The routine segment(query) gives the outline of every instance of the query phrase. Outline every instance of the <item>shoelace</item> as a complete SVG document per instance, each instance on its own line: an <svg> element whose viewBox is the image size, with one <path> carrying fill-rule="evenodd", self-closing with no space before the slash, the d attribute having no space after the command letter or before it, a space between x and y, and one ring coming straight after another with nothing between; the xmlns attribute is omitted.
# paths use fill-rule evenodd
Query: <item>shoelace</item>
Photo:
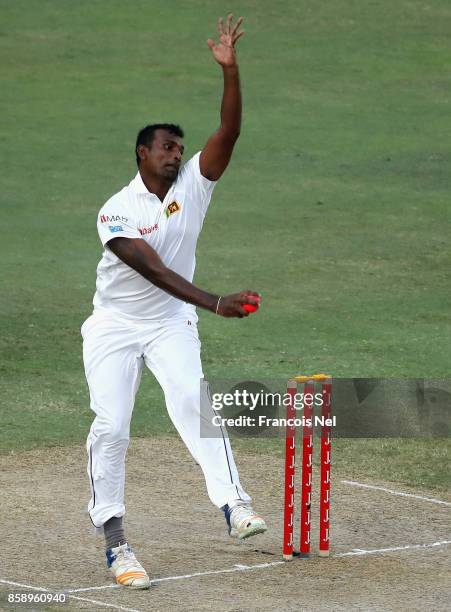
<svg viewBox="0 0 451 612"><path fill-rule="evenodd" d="M117 554L116 559L120 562L121 566L125 566L126 569L131 569L137 565L138 563L134 554L130 549L126 549Z"/></svg>

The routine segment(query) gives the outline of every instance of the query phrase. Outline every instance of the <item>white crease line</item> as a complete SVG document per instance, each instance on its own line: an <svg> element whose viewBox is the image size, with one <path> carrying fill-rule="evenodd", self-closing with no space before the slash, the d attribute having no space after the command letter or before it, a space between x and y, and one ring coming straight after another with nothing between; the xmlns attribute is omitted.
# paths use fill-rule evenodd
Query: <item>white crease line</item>
<svg viewBox="0 0 451 612"><path fill-rule="evenodd" d="M225 569L221 570L215 570L203 572L199 572L191 574L168 577L156 579L151 580L151 583L155 583L174 580L178 580L201 576L236 572L243 571L247 571L257 569L266 568L279 565L283 565L286 563L283 561L276 561L272 562L254 565L250 566L237 564L232 568Z"/></svg>
<svg viewBox="0 0 451 612"><path fill-rule="evenodd" d="M152 579L151 584L168 581L187 579L195 577L219 574L239 572L240 571L248 571L256 569L261 569L279 565L284 565L285 561L275 561L261 564L251 565L236 564L234 567L220 570L213 570L202 572L198 572L190 574L165 577L161 578ZM111 588L118 588L120 585L114 584L95 587L91 587L76 589L69 589L64 592L71 593L94 590L101 590Z"/></svg>
<svg viewBox="0 0 451 612"><path fill-rule="evenodd" d="M125 612L140 612L139 610L125 607L116 604L112 604L96 600L72 595L67 595L72 599L88 602L93 604L102 606L106 607L110 607L116 609L121 610Z"/></svg>
<svg viewBox="0 0 451 612"><path fill-rule="evenodd" d="M122 586L118 584L109 584L107 585L100 586L94 587L88 587L72 589L66 589L65 592L70 593L77 593L86 591L101 590L109 589L114 588L119 588Z"/></svg>
<svg viewBox="0 0 451 612"><path fill-rule="evenodd" d="M255 569L267 568L280 565L286 565L286 561L275 561L266 563L254 565L248 565L236 564L234 567L220 570L214 570L183 575L172 576L150 580L152 585L161 582L187 579L195 577L228 573L232 573L242 571L249 571ZM423 544L409 545L391 548L375 549L371 550L355 549L349 552L333 554L332 557L361 556L413 549L424 549L450 545L451 541L446 540L429 544ZM116 584L112 584L95 587L89 587L77 589L66 590L65 592L70 593L95 590L100 590L120 587Z"/></svg>
<svg viewBox="0 0 451 612"><path fill-rule="evenodd" d="M396 491L384 487L365 484L347 480L341 480L341 483L363 488L378 490L394 495L404 497L414 498L418 499L432 503L443 505L451 507L451 502L449 502L433 498L431 498L419 495Z"/></svg>
<svg viewBox="0 0 451 612"><path fill-rule="evenodd" d="M374 554L380 554L388 552L393 552L405 550L416 549L425 549L430 548L451 545L451 540L446 540L428 544L422 544L408 545L388 548L367 550L359 549L355 549L352 551L344 553L338 553L332 556L336 557L359 556L369 555Z"/></svg>
<svg viewBox="0 0 451 612"><path fill-rule="evenodd" d="M125 607L118 605L91 599L87 598L80 597L72 595L67 591L59 590L33 586L26 584L16 582L3 579L0 579L0 583L8 585L27 589L37 591L48 593L54 593L67 594L67 597L73 599L90 603L123 611L124 612L140 612L139 610Z"/></svg>
<svg viewBox="0 0 451 612"><path fill-rule="evenodd" d="M120 588L120 585L112 584L95 587L88 587L77 589L69 589L58 591L54 589L52 590L41 587L36 587L11 581L0 579L0 583L45 592L57 592L66 593L69 598L114 608L126 612L141 612L138 610L86 598L79 597L71 594L78 592L116 588ZM266 563L254 565L250 565L236 564L234 567L220 570L214 570L183 575L165 577L151 580L151 584L167 581L179 580L202 576L247 571L266 568L281 565L286 565L286 561L275 561ZM451 540L446 540L428 544L418 544L387 548L367 550L361 549L355 549L349 552L333 554L332 557L361 556L414 549L425 549L451 545Z"/></svg>
<svg viewBox="0 0 451 612"><path fill-rule="evenodd" d="M8 584L8 585L21 587L34 590L45 592L50 592L50 590L46 588L40 587L36 587L21 583L11 581L3 579L0 579L0 583Z"/></svg>

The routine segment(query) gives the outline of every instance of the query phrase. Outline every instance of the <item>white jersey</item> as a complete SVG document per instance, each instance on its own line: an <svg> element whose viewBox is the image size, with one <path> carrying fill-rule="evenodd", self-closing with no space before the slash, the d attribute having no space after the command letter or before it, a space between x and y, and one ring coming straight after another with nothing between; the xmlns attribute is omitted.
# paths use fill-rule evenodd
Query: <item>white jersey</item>
<svg viewBox="0 0 451 612"><path fill-rule="evenodd" d="M215 184L201 175L199 164L200 151L180 169L178 176L162 202L155 194L149 192L143 182L139 172L129 184L109 199L99 212L97 227L104 251L97 268L96 292L93 301L94 309L107 309L135 319L164 319L179 315L195 316L195 307L185 303L157 287L119 259L106 245L111 238L120 237L143 239L157 252L166 266L192 283L195 269L195 253L197 241Z"/></svg>

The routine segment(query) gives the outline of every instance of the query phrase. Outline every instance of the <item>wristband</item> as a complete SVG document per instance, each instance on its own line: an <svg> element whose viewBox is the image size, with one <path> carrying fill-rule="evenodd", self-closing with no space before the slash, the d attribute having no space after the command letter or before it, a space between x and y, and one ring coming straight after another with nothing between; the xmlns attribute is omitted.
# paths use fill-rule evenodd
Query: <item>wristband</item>
<svg viewBox="0 0 451 612"><path fill-rule="evenodd" d="M222 298L220 296L219 298L216 306L215 313L216 314L218 314L218 310L220 302Z"/></svg>

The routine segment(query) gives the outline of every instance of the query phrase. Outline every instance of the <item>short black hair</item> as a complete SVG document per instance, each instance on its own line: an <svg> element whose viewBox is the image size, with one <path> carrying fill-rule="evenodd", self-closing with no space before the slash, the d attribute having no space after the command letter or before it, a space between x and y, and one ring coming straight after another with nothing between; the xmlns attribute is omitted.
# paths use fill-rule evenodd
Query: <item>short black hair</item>
<svg viewBox="0 0 451 612"><path fill-rule="evenodd" d="M146 126L140 130L137 136L135 150L136 158L136 162L139 167L139 158L137 150L139 145L144 145L150 147L153 141L155 132L156 130L161 129L168 131L168 132L181 138L184 138L184 133L182 129L179 125L167 123L159 123L155 124L151 124Z"/></svg>

